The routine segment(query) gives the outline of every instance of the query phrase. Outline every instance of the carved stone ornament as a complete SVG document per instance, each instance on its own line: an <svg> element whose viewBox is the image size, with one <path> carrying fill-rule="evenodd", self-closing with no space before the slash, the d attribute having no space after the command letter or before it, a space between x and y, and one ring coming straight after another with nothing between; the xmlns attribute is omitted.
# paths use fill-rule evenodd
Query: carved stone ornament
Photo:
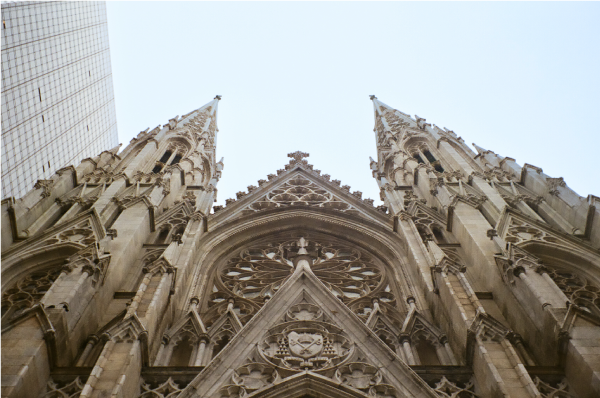
<svg viewBox="0 0 600 398"><path fill-rule="evenodd" d="M454 383L450 381L443 375L441 379L438 383L436 383L434 391L442 398L459 398L457 397L466 398L477 398L478 396L473 391L474 387L474 383L470 381L461 387L458 383Z"/></svg>
<svg viewBox="0 0 600 398"><path fill-rule="evenodd" d="M249 363L235 370L232 379L233 384L223 386L220 390L220 398L241 397L274 383L280 379L280 377L276 370L272 367L261 363Z"/></svg>
<svg viewBox="0 0 600 398"><path fill-rule="evenodd" d="M51 245L61 243L76 243L85 246L87 246L97 241L89 220L87 220L78 224L72 228L62 231L58 232L55 236L48 238L44 243L47 245Z"/></svg>
<svg viewBox="0 0 600 398"><path fill-rule="evenodd" d="M142 393L138 398L174 398L178 396L182 391L183 387L178 384L170 377L163 383L159 383L156 385L152 383L146 383L143 379L141 385L141 389Z"/></svg>
<svg viewBox="0 0 600 398"><path fill-rule="evenodd" d="M512 218L511 223L504 239L508 243L519 244L526 241L542 241L557 244L563 243L562 241L556 237L546 233L546 231L540 229L523 221Z"/></svg>
<svg viewBox="0 0 600 398"><path fill-rule="evenodd" d="M64 398L78 397L82 391L86 383L81 381L78 375L73 381L66 383L59 383L54 381L51 377L47 384L46 391L40 398L45 398L66 397Z"/></svg>
<svg viewBox="0 0 600 398"><path fill-rule="evenodd" d="M336 326L324 322L314 321L294 321L281 324L269 330L267 336L259 347L260 355L270 364L290 370L323 370L337 366L347 359L354 350L354 346L344 334L342 330Z"/></svg>
<svg viewBox="0 0 600 398"><path fill-rule="evenodd" d="M331 209L354 214L358 213L357 209L351 205L343 201L335 195L323 189L309 180L301 176L296 176L270 192L260 200L249 205L244 211L250 213L268 209L300 205Z"/></svg>
<svg viewBox="0 0 600 398"><path fill-rule="evenodd" d="M239 297L250 301L261 307L266 297L272 297L294 270L293 259L299 250L298 237L291 236L287 238L281 238L275 241L254 245L243 250L230 258L221 269L219 276L215 281L215 291L211 296L211 305L222 303L228 297ZM307 237L306 249L313 260L311 267L313 272L330 290L334 295L350 306L357 300L365 300L369 302L374 298L394 306L396 299L390 288L383 267L377 259L360 249L336 242L323 239Z"/></svg>
<svg viewBox="0 0 600 398"><path fill-rule="evenodd" d="M42 189L41 197L44 198L51 196L51 191L54 184L54 180L39 180L34 184L34 189Z"/></svg>

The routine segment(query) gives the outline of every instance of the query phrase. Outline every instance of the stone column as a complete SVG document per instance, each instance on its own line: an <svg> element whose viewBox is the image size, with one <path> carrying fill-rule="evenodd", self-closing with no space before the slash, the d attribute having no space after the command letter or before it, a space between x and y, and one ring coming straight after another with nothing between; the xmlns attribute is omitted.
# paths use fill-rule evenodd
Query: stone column
<svg viewBox="0 0 600 398"><path fill-rule="evenodd" d="M205 354L206 346L208 342L205 338L201 338L199 344L193 366L202 366L203 364L203 359Z"/></svg>
<svg viewBox="0 0 600 398"><path fill-rule="evenodd" d="M79 366L84 366L91 352L95 345L99 340L97 336L93 335L88 338L88 340L86 346L83 352L77 361L76 366L81 367Z"/></svg>
<svg viewBox="0 0 600 398"><path fill-rule="evenodd" d="M401 341L402 346L406 359L408 365L417 365L413 352L410 342L410 337L407 335L402 335L399 337L400 343Z"/></svg>

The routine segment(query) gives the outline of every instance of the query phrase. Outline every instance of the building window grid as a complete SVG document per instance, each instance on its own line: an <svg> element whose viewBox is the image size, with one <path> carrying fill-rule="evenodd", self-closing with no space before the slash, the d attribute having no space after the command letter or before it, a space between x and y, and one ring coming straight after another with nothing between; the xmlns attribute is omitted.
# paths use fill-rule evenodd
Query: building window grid
<svg viewBox="0 0 600 398"><path fill-rule="evenodd" d="M73 154L73 148L69 146L65 148L55 144L48 145L55 136L55 129L59 129L64 127L66 121L62 121L56 114L60 114L61 109L55 109L48 112L48 117L53 121L43 126L37 126L41 123L37 117L32 119L31 127L37 127L45 130L47 134L40 134L43 139L36 138L32 140L17 140L16 145L19 149L19 156L14 158L20 159L20 155L25 147L29 147L32 142L34 147L43 142L47 145L45 150L36 154L34 159L39 160L40 153L47 155L48 152L55 153L68 153ZM71 56L76 49L83 47L84 39L80 38L75 39L70 36L69 40L64 40L51 48L44 49L43 54L49 57L53 66L58 66L58 62L55 62L55 57L66 52ZM100 56L90 61L84 60L78 65L72 66L70 71L71 75L79 70L81 75L87 70L90 75L93 69L96 75L101 77L106 65L110 68L110 64L105 60L101 59L102 54L97 54ZM89 117L93 117L92 114L97 112L101 109L94 110L89 106L87 97L83 94L83 98L80 104L84 104L82 111L76 112L69 112L68 118L72 122L83 121ZM11 58L20 58L18 64L21 66L21 78L27 74L22 71L23 68L28 68L36 57L28 57L27 51L22 51L19 48L18 51L14 51L12 56L9 55L2 58L4 62L9 62ZM116 139L116 129L111 126L104 114L98 118L98 128L94 127L94 131L102 131L101 124L107 125L106 131L110 131ZM89 96L96 95L100 95L105 100L105 94L112 94L112 90L108 87L101 87L91 87ZM102 28L101 37L93 42L92 48L97 49L104 44L108 45L106 38L106 26L100 25ZM7 117L3 117L3 131L9 125L15 123L17 114L12 114L3 112L3 116L10 116L6 124ZM77 89L73 85L77 83L77 79L70 78L67 82L63 83L59 89L64 91ZM27 109L32 107L32 103L30 102L19 107L19 111L26 114L28 112L35 113L35 102L32 109ZM40 67L32 67L26 70L31 73L30 78L40 71ZM105 17L105 11L100 13L96 11L103 9L96 5L92 5L96 14ZM107 139L103 140L98 137L94 137L91 142L97 142L98 145L102 145L102 141L110 141ZM105 102L106 106L114 106L114 101L112 97ZM42 81L48 84L52 84L53 80L47 77ZM4 152L10 160L10 148L7 148ZM24 162L28 166L38 164L35 160L32 162ZM58 5L53 4L51 8L55 11L59 9ZM38 52L42 47L33 45L33 49ZM50 30L57 31L56 26L50 24ZM109 115L115 115L112 109L107 112L103 112ZM58 95L50 97L50 100L55 100L61 96ZM11 79L11 84L17 83L20 80L16 79ZM12 162L4 162L3 158L3 166L9 166ZM3 103L7 105L6 108L10 108L6 99L3 99ZM86 15L86 21L89 22L93 19ZM21 128L30 127L26 122ZM98 152L100 148L94 149L94 154ZM6 143L5 137L3 133L3 143ZM40 14L48 15L48 13L41 12ZM2 32L6 37L6 30ZM79 25L84 23L78 20ZM116 140L113 139L113 144L116 144ZM107 80L112 83L112 78ZM53 19L57 15L51 15ZM5 83L8 79L3 79ZM14 61L15 66L18 63ZM71 131L71 135L75 133ZM63 20L63 25L66 23ZM14 41L12 44L16 44ZM17 173L20 175L23 173ZM34 31L33 27L31 30Z"/></svg>

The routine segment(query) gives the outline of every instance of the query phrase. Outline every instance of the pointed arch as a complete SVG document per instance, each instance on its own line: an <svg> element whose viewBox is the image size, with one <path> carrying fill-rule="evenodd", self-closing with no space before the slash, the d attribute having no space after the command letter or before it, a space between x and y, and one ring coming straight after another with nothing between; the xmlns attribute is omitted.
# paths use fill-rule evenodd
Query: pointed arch
<svg viewBox="0 0 600 398"><path fill-rule="evenodd" d="M570 250L563 246L547 242L532 241L519 246L537 258L541 263L542 267L539 272L545 272L570 301L600 318L600 259L581 250Z"/></svg>
<svg viewBox="0 0 600 398"><path fill-rule="evenodd" d="M41 247L25 254L20 258L12 258L2 264L7 267L2 271L2 289L1 314L3 321L16 317L25 310L40 302L63 271L68 258L84 248L77 243L65 242L57 244L51 248Z"/></svg>

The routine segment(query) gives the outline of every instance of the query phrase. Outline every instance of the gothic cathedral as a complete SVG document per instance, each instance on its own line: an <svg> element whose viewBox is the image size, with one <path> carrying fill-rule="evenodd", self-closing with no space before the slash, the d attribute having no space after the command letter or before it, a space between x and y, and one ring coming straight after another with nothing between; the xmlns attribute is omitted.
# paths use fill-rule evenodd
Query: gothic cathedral
<svg viewBox="0 0 600 398"><path fill-rule="evenodd" d="M548 177L541 169L478 147L475 155L457 134L389 107L373 96L377 158L369 164L385 205L379 206L309 164L307 152L291 152L289 164L220 206L213 206L224 164L216 158L218 96L203 107L139 135L120 153L118 147L58 171L50 180L40 180L24 198L2 200L2 396L25 398L75 397L146 398L298 398L302 397L367 398L443 397L451 398L590 398L600 396L600 198L591 195L582 199L559 178Z"/></svg>

